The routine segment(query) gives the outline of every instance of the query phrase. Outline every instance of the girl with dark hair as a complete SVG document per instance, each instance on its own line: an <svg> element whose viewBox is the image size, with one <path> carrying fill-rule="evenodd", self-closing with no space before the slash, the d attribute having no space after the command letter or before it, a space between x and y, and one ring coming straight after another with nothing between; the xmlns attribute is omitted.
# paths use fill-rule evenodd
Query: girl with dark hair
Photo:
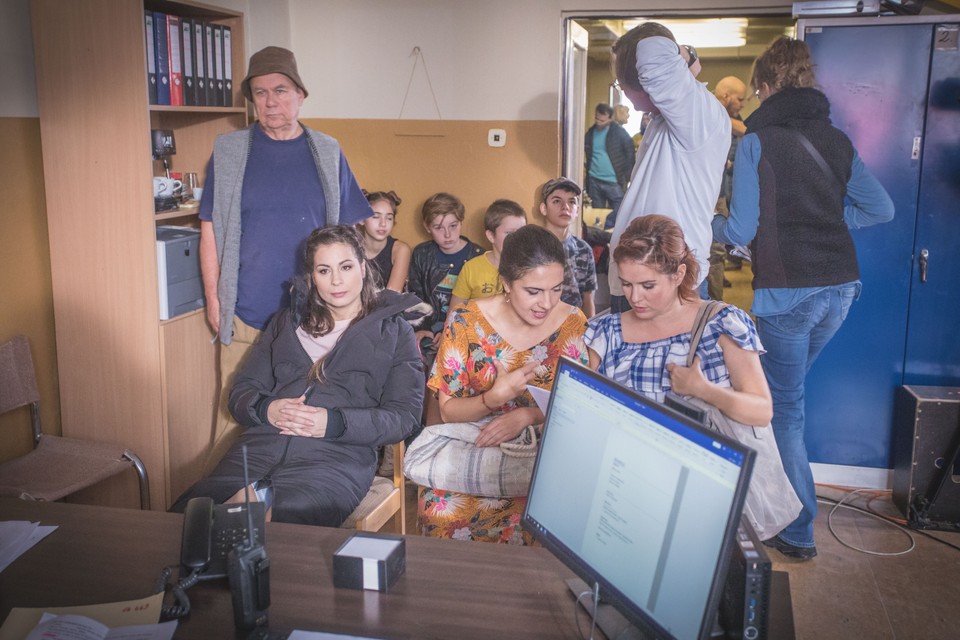
<svg viewBox="0 0 960 640"><path fill-rule="evenodd" d="M498 447L516 439L529 426L542 424L544 417L526 388L528 384L550 390L560 356L586 363L586 351L582 338L587 319L579 309L561 301L566 255L560 240L538 225L525 225L506 237L498 268L504 293L471 301L452 310L441 339L434 372L427 385L439 394L440 415L445 423L476 423L476 448ZM419 523L424 535L505 542L525 541L518 525L526 498L480 497L421 485ZM407 459L417 458L435 427L427 426L423 434L409 447ZM423 485L425 478L407 476Z"/></svg>
<svg viewBox="0 0 960 640"><path fill-rule="evenodd" d="M784 555L805 560L817 556L812 525L817 512L816 490L804 440L805 421L804 412L805 377L819 354L840 328L862 287L855 246L849 230L889 221L894 215L893 204L883 187L869 172L846 134L831 125L828 97L816 88L814 67L807 44L781 36L755 61L751 83L762 104L745 122L747 130L737 150L729 218L714 217L713 234L717 242L751 246L754 294L752 311L767 352L761 361L773 395L774 410L773 427L784 468L803 506L800 516L772 541Z"/></svg>
<svg viewBox="0 0 960 640"><path fill-rule="evenodd" d="M725 306L709 320L697 348L697 358L692 367L685 367L690 348L693 323L702 304L696 292L698 262L686 244L681 227L673 220L661 215L647 215L634 220L625 230L613 253L629 311L600 316L591 321L585 337L589 349L590 365L600 373L657 401L662 401L667 391L696 397L715 406L730 418L751 425L768 425L772 410L770 395L760 364L761 345L752 321L746 313L731 305Z"/></svg>
<svg viewBox="0 0 960 640"><path fill-rule="evenodd" d="M401 203L400 197L393 191L383 191L369 192L363 191L374 214L357 225L362 230L365 255L368 261L376 267L379 287L401 292L405 289L410 265L412 251L409 245L394 238L391 233L395 223L398 208Z"/></svg>
<svg viewBox="0 0 960 640"><path fill-rule="evenodd" d="M316 229L307 239L304 260L307 273L296 283L292 308L276 313L237 374L229 398L230 412L246 430L213 471L180 497L172 509L182 511L191 497L208 496L219 502L243 502L244 490L241 445L248 446L251 495L266 501L268 520L338 527L357 506L372 484L380 446L401 441L419 425L424 377L413 330L401 314L420 302L414 295L376 289L374 274L365 261L361 237L353 226L342 225Z"/></svg>

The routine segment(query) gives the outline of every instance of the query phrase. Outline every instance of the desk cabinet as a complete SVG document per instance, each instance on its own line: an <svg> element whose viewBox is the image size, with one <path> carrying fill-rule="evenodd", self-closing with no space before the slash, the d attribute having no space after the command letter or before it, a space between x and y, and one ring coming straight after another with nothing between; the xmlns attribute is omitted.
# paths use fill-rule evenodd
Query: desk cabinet
<svg viewBox="0 0 960 640"><path fill-rule="evenodd" d="M175 107L148 104L144 9L226 24L232 28L232 78L242 78L245 63L242 13L186 2L111 0L32 0L31 7L51 262L63 430L64 436L99 439L125 444L142 458L150 476L152 505L162 510L197 477L212 433L217 398L215 348L201 311L160 322L152 181L164 168L152 159L150 129L174 129L177 146L171 170L203 172L216 135L245 126L247 119L245 107ZM134 507L136 488L131 476L110 480L82 494L80 500ZM198 225L195 211L163 215L163 224ZM236 81L233 104L245 104Z"/></svg>

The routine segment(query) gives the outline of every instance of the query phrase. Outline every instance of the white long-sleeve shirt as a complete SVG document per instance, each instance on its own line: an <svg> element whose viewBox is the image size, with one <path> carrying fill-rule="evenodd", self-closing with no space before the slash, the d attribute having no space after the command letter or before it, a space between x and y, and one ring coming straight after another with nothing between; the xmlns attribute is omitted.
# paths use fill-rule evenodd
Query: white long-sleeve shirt
<svg viewBox="0 0 960 640"><path fill-rule="evenodd" d="M648 37L637 44L637 70L640 83L660 113L652 119L641 142L630 185L621 204L611 239L611 247L615 247L623 231L633 219L646 214L661 214L676 220L684 231L687 244L696 255L700 268L698 283L707 275L709 250L712 239L711 222L730 145L731 127L728 113L713 94L693 76L679 52L677 44L665 37ZM623 295L616 264L611 259L609 277L611 295Z"/></svg>

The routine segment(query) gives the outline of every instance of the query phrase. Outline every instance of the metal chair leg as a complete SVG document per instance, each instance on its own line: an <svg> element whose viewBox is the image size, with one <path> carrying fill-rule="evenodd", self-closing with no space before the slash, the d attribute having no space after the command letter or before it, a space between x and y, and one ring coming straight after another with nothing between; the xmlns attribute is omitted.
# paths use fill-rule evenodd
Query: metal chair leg
<svg viewBox="0 0 960 640"><path fill-rule="evenodd" d="M131 462L138 476L139 486L140 492L141 510L150 510L150 506L149 483L146 469L140 458L130 450L125 450L123 455Z"/></svg>

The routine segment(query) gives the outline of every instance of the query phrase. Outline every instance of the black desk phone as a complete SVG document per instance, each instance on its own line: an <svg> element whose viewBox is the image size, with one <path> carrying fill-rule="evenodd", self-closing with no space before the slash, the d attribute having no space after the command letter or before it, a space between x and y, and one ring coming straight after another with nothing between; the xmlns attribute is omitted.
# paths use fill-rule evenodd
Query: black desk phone
<svg viewBox="0 0 960 640"><path fill-rule="evenodd" d="M181 551L181 576L187 576L196 570L200 570L199 580L219 579L228 577L228 554L238 545L248 541L248 525L247 506L243 504L215 504L211 498L194 498L189 500L185 509ZM259 545L264 545L265 512L263 503L255 502L249 504L254 530L254 538Z"/></svg>
<svg viewBox="0 0 960 640"><path fill-rule="evenodd" d="M182 537L180 583L228 577L231 590L236 628L251 629L265 626L267 619L267 610L270 604L269 571L270 564L264 547L265 511L263 503L227 504L214 504L212 499L200 497L189 500L185 510Z"/></svg>

